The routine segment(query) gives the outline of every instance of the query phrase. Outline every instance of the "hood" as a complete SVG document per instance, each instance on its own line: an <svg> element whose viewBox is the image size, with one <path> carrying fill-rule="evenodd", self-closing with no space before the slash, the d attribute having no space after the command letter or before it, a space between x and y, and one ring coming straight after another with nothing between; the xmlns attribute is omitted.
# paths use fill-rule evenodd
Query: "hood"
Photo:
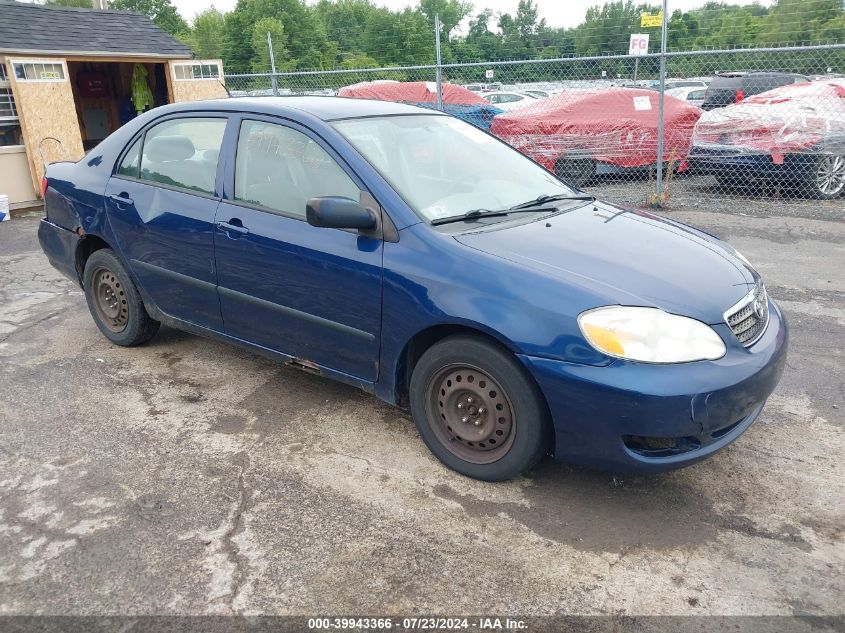
<svg viewBox="0 0 845 633"><path fill-rule="evenodd" d="M603 203L587 205L556 217L513 226L458 235L456 239L464 245L559 278L568 283L586 288L606 299L605 305L618 304L657 307L668 312L692 317L709 324L723 323L725 311L746 295L756 282L755 276L733 252L731 248L695 229L640 211L626 210Z"/></svg>

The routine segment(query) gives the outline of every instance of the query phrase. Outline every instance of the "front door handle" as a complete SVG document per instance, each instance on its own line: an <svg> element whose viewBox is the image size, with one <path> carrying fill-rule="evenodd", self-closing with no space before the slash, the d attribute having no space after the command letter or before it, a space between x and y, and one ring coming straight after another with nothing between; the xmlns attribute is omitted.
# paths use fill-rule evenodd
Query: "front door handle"
<svg viewBox="0 0 845 633"><path fill-rule="evenodd" d="M226 233L230 237L235 238L239 236L249 234L249 229L241 225L228 222L221 222L216 223L218 229Z"/></svg>
<svg viewBox="0 0 845 633"><path fill-rule="evenodd" d="M124 192L118 194L113 194L109 195L110 199L119 205L130 206L134 204L133 199L129 197L128 193Z"/></svg>

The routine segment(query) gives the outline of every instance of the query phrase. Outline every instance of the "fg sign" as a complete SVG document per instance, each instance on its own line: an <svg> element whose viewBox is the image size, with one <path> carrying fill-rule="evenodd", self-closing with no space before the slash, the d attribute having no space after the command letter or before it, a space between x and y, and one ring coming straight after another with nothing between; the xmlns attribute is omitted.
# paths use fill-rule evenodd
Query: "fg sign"
<svg viewBox="0 0 845 633"><path fill-rule="evenodd" d="M485 71L485 75L486 79L493 79L494 77L494 73L493 69L488 69Z"/></svg>
<svg viewBox="0 0 845 633"><path fill-rule="evenodd" d="M648 52L649 34L630 34L629 55L634 56L646 55Z"/></svg>

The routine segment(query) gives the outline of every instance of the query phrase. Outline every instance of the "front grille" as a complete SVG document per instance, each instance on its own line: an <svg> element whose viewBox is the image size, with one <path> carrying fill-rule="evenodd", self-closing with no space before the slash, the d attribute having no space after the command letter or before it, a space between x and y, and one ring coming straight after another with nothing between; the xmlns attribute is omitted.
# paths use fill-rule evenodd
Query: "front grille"
<svg viewBox="0 0 845 633"><path fill-rule="evenodd" d="M764 286L761 281L755 289L734 306L724 315L727 323L741 344L746 347L750 346L760 338L765 330L769 320L768 297Z"/></svg>

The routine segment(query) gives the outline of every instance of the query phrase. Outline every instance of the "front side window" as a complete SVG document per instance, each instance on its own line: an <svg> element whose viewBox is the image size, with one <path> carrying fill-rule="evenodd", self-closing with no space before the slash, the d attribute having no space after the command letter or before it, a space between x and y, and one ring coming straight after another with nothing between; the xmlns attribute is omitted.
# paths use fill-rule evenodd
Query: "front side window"
<svg viewBox="0 0 845 633"><path fill-rule="evenodd" d="M239 137L235 171L235 199L284 213L305 218L306 212L306 202L310 197L339 196L359 201L360 189L331 156L315 141L301 132L278 124L247 120L242 123Z"/></svg>
<svg viewBox="0 0 845 633"><path fill-rule="evenodd" d="M542 195L569 194L575 193L554 176L508 145L458 119L440 115L414 115L375 117L345 120L334 123L335 128L376 168L418 215L427 220L450 217L478 209L504 209Z"/></svg>
<svg viewBox="0 0 845 633"><path fill-rule="evenodd" d="M145 136L140 166L140 179L214 195L217 166L227 119L219 118L181 118L163 122L148 130ZM127 168L131 169L131 158ZM127 158L133 153L130 149Z"/></svg>

